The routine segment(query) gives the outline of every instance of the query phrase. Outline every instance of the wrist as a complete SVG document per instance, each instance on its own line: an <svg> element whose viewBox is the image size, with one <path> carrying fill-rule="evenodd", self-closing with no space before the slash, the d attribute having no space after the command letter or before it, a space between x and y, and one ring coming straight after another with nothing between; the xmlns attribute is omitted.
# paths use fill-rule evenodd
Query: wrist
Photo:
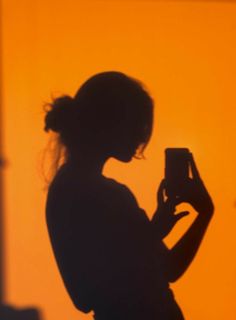
<svg viewBox="0 0 236 320"><path fill-rule="evenodd" d="M202 220L210 221L212 218L214 213L214 209L210 209L212 210L203 210L198 212L198 218Z"/></svg>

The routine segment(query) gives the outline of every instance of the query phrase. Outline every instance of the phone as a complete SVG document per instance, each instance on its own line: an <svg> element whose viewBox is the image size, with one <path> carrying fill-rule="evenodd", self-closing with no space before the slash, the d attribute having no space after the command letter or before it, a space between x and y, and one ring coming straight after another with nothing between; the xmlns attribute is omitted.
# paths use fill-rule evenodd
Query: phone
<svg viewBox="0 0 236 320"><path fill-rule="evenodd" d="M166 148L165 151L165 172L166 190L166 194L168 197L177 196L181 195L181 190L189 177L190 165L190 153L188 148Z"/></svg>

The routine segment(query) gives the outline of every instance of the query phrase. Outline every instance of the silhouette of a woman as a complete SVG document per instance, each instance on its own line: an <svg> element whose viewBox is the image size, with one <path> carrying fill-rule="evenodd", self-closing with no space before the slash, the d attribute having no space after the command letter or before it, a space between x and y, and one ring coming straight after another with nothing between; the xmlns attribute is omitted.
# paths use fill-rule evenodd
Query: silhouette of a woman
<svg viewBox="0 0 236 320"><path fill-rule="evenodd" d="M93 309L95 320L184 320L183 316L169 287L169 283L175 281L185 272L196 253L213 213L213 204L200 178L194 162L191 157L192 176L186 188L178 197L164 199L165 181L161 183L158 192L158 207L151 221L147 218L144 210L139 207L134 196L126 186L102 175L103 165L111 157L128 163L133 157L141 157L151 135L153 118L153 101L140 82L120 72L105 72L93 76L81 86L74 98L66 96L55 99L45 117L45 131L51 130L58 133L59 138L66 151L66 158L64 163L58 170L49 188L46 211L49 234L57 263L66 288L75 306L86 313ZM175 214L175 206L182 202L189 202L199 214L189 229L172 249L168 249L162 240L171 230L177 221L188 213Z"/></svg>

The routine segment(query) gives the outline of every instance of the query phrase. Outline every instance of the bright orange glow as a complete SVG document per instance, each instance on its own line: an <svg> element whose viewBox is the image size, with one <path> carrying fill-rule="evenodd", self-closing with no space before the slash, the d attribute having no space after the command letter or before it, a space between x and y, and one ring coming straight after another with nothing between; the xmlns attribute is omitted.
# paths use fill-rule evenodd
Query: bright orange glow
<svg viewBox="0 0 236 320"><path fill-rule="evenodd" d="M235 188L236 174L235 85L236 63L236 4L231 2L163 1L113 1L3 0L4 125L5 135L5 155L9 162L5 175L6 186L5 217L7 240L6 238L7 301L18 306L34 305L41 308L45 319L92 319L91 315L87 316L75 311L64 289L53 258L45 225L44 208L46 194L43 190L43 182L40 177L40 153L46 145L47 137L43 132L43 102L50 100L50 96L65 93L74 94L80 84L91 75L104 70L119 70L144 81L156 102L155 127L151 141L146 151L146 160L125 164L110 160L104 173L128 185L137 197L141 207L145 208L150 217L154 211L156 203L156 190L164 172L164 148L169 147L187 146L192 150L203 178L215 202L216 212L197 257L185 275L173 287L176 297L187 319L196 320L234 320L236 316L236 262L235 255L236 197ZM170 246L189 224L192 218L186 218L166 241Z"/></svg>

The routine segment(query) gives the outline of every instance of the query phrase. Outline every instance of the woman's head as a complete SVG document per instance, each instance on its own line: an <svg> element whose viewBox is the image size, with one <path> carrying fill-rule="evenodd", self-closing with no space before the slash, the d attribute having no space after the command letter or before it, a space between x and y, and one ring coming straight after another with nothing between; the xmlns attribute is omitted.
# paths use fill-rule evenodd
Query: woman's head
<svg viewBox="0 0 236 320"><path fill-rule="evenodd" d="M151 98L140 82L120 72L104 72L95 75L87 80L79 89L74 97L64 96L56 99L50 104L50 108L47 112L45 119L45 131L51 130L58 133L61 142L65 147L68 155L72 157L90 150L98 152L104 153L108 156L114 157L122 161L129 161L138 149L141 155L151 136L153 119L153 102Z"/></svg>

